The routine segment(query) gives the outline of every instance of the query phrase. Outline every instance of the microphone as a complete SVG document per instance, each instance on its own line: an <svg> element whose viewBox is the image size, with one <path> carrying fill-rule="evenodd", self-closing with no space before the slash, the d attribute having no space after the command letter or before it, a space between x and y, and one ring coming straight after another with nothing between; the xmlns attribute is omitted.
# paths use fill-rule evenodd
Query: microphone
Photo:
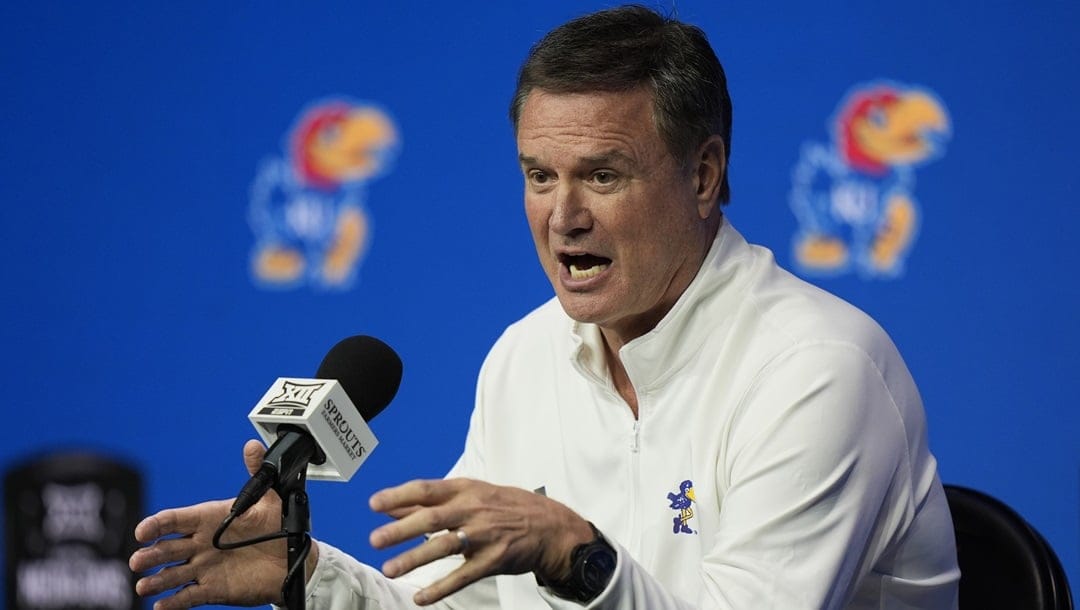
<svg viewBox="0 0 1080 610"><path fill-rule="evenodd" d="M318 480L348 481L377 445L377 440L366 423L376 416L391 402L399 387L402 373L402 362L394 350L378 339L366 336L352 336L334 345L324 358L316 373L316 378L278 378L247 416L265 443L270 445L259 471L251 478L238 495L230 511L231 516L239 516L256 503L270 487L304 476Z"/></svg>

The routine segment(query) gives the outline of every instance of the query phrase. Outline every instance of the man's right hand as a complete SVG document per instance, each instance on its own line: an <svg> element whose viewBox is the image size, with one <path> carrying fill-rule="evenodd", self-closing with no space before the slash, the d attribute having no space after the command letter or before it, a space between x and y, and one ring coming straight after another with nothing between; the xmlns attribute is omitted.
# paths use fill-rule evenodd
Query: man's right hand
<svg viewBox="0 0 1080 610"><path fill-rule="evenodd" d="M141 578L134 587L140 596L150 596L178 588L175 592L155 603L154 610L178 610L206 604L218 604L251 606L282 602L281 588L286 572L284 539L221 552L212 546L212 537L229 510L233 500L221 500L162 511L148 517L137 525L134 536L141 543L153 543L136 551L129 560L130 568L137 573L162 568L155 573ZM233 522L223 539L227 541L236 541L280 530L280 498L271 490L253 507ZM244 445L244 462L252 475L261 465L265 449L259 441L251 440ZM308 568L314 565L317 547L313 542Z"/></svg>

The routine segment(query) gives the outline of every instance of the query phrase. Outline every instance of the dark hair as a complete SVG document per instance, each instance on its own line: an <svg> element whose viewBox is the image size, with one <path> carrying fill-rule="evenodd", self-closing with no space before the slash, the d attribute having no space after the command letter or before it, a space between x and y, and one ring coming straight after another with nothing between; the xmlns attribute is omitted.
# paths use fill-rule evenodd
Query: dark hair
<svg viewBox="0 0 1080 610"><path fill-rule="evenodd" d="M525 100L534 88L556 93L618 92L632 90L644 84L652 90L656 127L672 155L682 165L709 136L719 134L724 142L725 165L731 149L730 139L732 111L724 71L701 28L666 17L640 5L628 5L581 16L554 29L533 46L519 73L516 90L510 106L510 117L516 132ZM730 197L726 168L718 196L719 203L726 203Z"/></svg>

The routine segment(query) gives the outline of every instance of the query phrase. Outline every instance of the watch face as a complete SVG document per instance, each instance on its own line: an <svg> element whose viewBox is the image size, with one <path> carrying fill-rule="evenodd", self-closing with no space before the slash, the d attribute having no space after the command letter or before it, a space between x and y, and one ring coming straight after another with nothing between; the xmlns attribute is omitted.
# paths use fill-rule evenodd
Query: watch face
<svg viewBox="0 0 1080 610"><path fill-rule="evenodd" d="M614 572L617 560L616 556L612 549L605 544L598 544L589 550L584 559L581 572L582 583L587 591L594 597L600 593L606 587Z"/></svg>

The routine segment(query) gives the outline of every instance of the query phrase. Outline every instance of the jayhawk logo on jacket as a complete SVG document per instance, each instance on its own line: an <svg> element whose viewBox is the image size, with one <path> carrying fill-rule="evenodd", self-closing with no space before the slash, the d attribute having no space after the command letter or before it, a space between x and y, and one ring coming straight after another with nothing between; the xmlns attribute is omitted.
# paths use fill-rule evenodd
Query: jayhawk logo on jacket
<svg viewBox="0 0 1080 610"><path fill-rule="evenodd" d="M796 268L807 274L839 274L851 269L865 277L898 275L914 242L921 218L914 194L914 169L942 155L952 127L945 107L934 94L925 89L883 82L857 86L845 96L832 120L832 143L807 143L794 170L790 203L800 225L793 246Z"/></svg>
<svg viewBox="0 0 1080 610"><path fill-rule="evenodd" d="M673 519L673 534L683 533L688 534L695 534L694 530L689 525L689 521L694 515L693 504L696 500L692 480L684 480L679 486L678 493L668 493L669 507L676 510L677 514Z"/></svg>
<svg viewBox="0 0 1080 610"><path fill-rule="evenodd" d="M288 288L308 284L318 288L343 289L350 285L368 242L369 223L364 204L366 186L370 180L386 172L398 149L398 132L389 116L375 106L338 99L332 99L314 104L302 112L289 134L286 155L263 162L252 186L248 219L257 239L251 255L252 275L258 284L269 287Z"/></svg>

